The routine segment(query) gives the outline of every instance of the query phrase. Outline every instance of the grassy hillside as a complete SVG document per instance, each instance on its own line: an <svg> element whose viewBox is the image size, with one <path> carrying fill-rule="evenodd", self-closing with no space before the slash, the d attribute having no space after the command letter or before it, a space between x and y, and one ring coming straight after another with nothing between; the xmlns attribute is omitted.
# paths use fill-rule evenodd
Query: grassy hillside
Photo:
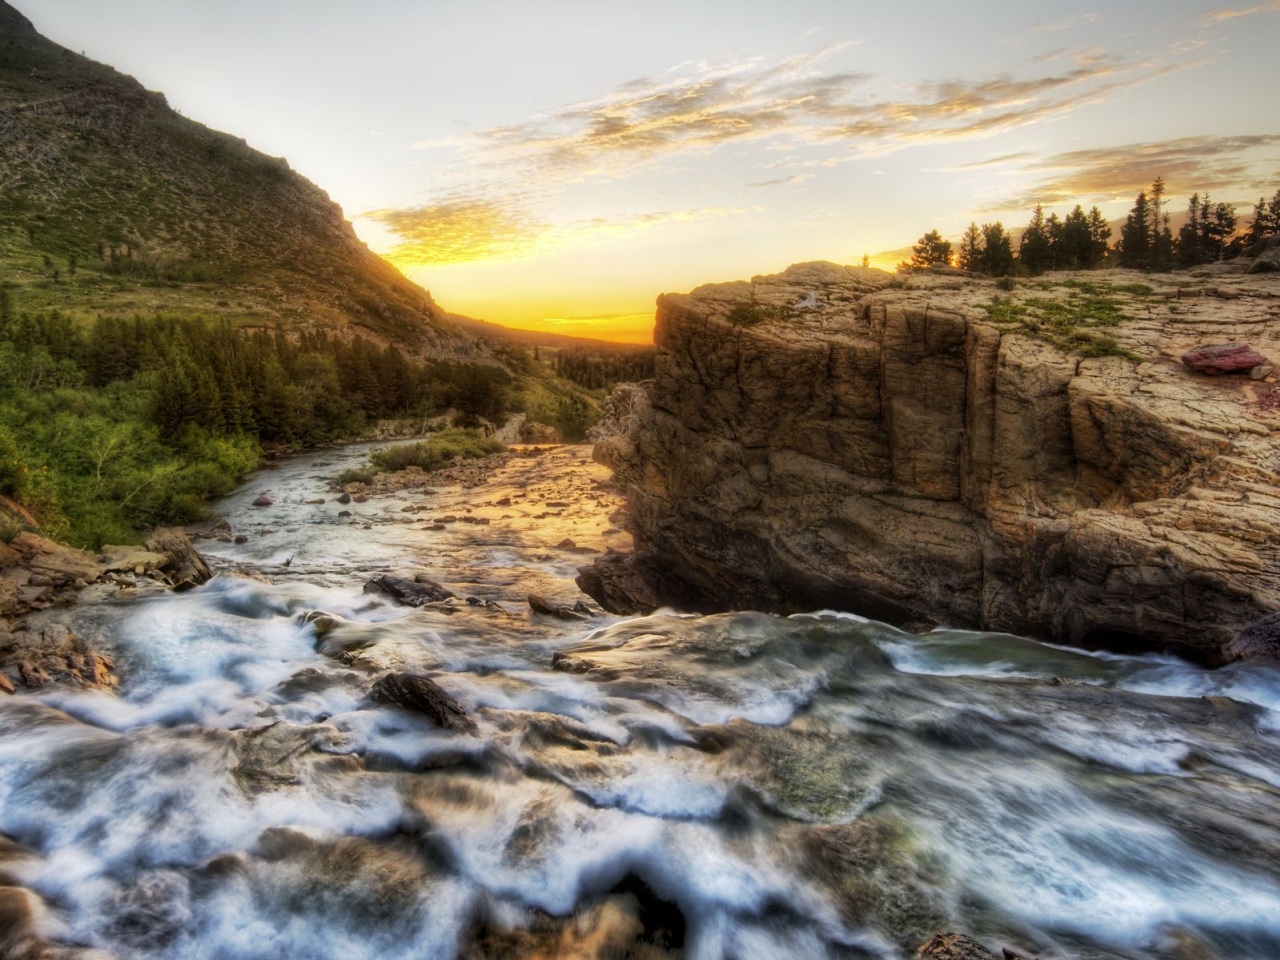
<svg viewBox="0 0 1280 960"><path fill-rule="evenodd" d="M57 308L79 320L107 313L195 312L236 325L348 329L398 344L422 355L469 355L477 350L472 337L454 327L426 293L365 248L328 195L277 159L257 152L240 140L182 117L131 78L46 40L15 9L0 0L0 279L15 287L25 309Z"/></svg>

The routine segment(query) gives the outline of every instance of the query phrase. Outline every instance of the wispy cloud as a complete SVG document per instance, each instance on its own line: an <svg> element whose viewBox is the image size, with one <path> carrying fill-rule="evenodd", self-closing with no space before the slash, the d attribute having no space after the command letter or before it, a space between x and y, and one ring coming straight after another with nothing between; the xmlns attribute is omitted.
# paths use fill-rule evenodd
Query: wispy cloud
<svg viewBox="0 0 1280 960"><path fill-rule="evenodd" d="M417 208L374 210L362 216L385 226L401 241L387 253L388 259L402 267L443 265L488 260L515 260L556 249L595 242L669 224L711 220L743 213L742 208L710 208L652 211L635 214L577 219L553 225L530 214L522 197L484 199L460 196Z"/></svg>
<svg viewBox="0 0 1280 960"><path fill-rule="evenodd" d="M404 242L391 255L402 264L452 263L523 255L524 250L589 241L688 216L703 218L725 215L719 208L694 211L644 211L603 221L550 222L554 198L578 187L674 169L687 158L707 155L729 146L753 145L782 159L768 162L761 155L755 168L778 173L740 185L761 188L798 184L814 175L807 170L895 152L912 146L983 138L1069 114L1110 95L1114 90L1152 79L1178 67L1126 60L1095 49L1058 51L1050 58L1023 62L1017 70L977 79L948 78L890 89L866 72L829 69L830 59L848 43L782 60L755 58L731 62L700 61L683 64L660 76L633 80L602 96L489 129L419 144L422 149L452 148L455 156L441 168L442 195L420 208L367 213ZM512 197L511 184L519 184L520 195Z"/></svg>
<svg viewBox="0 0 1280 960"><path fill-rule="evenodd" d="M1259 14L1280 12L1280 0L1269 0L1269 2L1238 8L1224 8L1207 13L1205 18L1208 22L1216 23Z"/></svg>
<svg viewBox="0 0 1280 960"><path fill-rule="evenodd" d="M792 185L798 184L812 179L815 175L811 173L799 173L784 177L749 183L748 186L754 188L763 188L775 186Z"/></svg>
<svg viewBox="0 0 1280 960"><path fill-rule="evenodd" d="M1066 152L1024 166L1023 170L1043 174L1041 179L1020 196L1009 199L1008 205L1058 204L1068 202L1099 202L1131 198L1159 177L1163 177L1173 193L1235 189L1254 183L1272 183L1280 166L1280 133L1253 135L1188 137Z"/></svg>

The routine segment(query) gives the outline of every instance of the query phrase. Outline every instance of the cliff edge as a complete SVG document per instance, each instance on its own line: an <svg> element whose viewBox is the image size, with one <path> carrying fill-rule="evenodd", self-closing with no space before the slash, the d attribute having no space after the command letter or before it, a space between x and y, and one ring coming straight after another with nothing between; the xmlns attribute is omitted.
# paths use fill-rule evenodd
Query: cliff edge
<svg viewBox="0 0 1280 960"><path fill-rule="evenodd" d="M902 623L971 626L1119 650L1170 650L1210 663L1280 655L1280 473L1280 387L1266 370L1216 377L1191 372L1179 360L1184 352L1210 343L1246 342L1265 356L1280 360L1280 276L1058 274L1001 291L994 282L952 272L897 278L877 270L811 262L747 282L710 285L658 299L656 378L613 397L613 430L595 448L626 490L636 545L634 556L611 555L584 570L579 584L606 607L628 613L667 603L704 610L744 607L783 611L832 607Z"/></svg>

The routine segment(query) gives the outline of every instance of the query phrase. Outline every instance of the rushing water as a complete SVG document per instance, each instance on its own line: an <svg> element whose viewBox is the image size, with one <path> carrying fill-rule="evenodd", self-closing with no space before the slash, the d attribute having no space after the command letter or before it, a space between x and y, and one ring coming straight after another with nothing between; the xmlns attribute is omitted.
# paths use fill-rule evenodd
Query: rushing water
<svg viewBox="0 0 1280 960"><path fill-rule="evenodd" d="M341 508L323 481L363 451L311 456L259 476L221 507L245 544L214 543L206 550L225 573L198 590L80 608L77 628L109 639L124 681L118 695L61 690L0 700L0 834L0 874L43 897L42 932L51 939L141 958L694 957L903 957L934 931L953 928L1042 957L1280 958L1280 671L1253 665L1209 671L1169 658L1092 655L1009 636L945 630L918 637L846 614L605 617L570 623L529 613L523 595L536 591L571 603L578 546L624 545L606 514L615 506L581 448L514 462L485 487L396 494ZM428 672L469 712L474 728L444 732L415 715L367 700L372 682L386 670ZM412 610L361 590L371 574L424 572L458 592L500 605ZM340 623L321 639L303 616L319 609ZM490 520L422 529L442 513ZM265 488L278 503L263 511L249 505Z"/></svg>

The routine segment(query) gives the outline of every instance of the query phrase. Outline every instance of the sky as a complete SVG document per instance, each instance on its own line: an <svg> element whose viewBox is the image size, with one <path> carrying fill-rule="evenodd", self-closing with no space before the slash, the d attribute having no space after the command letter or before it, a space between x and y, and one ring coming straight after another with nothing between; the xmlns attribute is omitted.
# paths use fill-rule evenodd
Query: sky
<svg viewBox="0 0 1280 960"><path fill-rule="evenodd" d="M657 294L778 271L801 260L862 261L891 269L930 228L956 239L971 221L1024 226L1034 204L1065 214L1076 202L1121 218L1139 191L1161 175L1175 209L1194 191L1239 205L1243 225L1258 197L1280 190L1280 0L1221 4L1181 0L1117 0L1092 7L1040 2L871 4L848 0L644 0L218 0L11 0L46 37L136 77L185 115L286 159L340 203L362 239L428 290L446 310L521 328L648 342Z"/></svg>

